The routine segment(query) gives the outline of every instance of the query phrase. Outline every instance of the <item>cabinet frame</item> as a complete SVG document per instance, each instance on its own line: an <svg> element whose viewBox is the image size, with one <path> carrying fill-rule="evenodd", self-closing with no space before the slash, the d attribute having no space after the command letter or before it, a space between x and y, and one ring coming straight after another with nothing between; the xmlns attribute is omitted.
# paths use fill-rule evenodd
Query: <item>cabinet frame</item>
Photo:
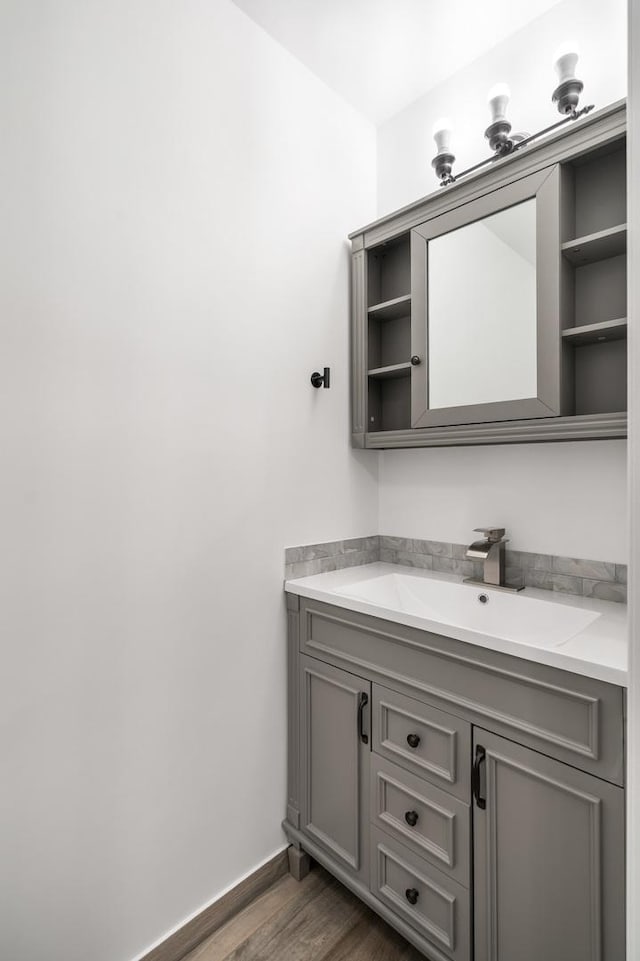
<svg viewBox="0 0 640 961"><path fill-rule="evenodd" d="M413 368L411 374L411 407L413 428L479 423L557 416L561 414L561 341L559 335L559 318L561 310L561 259L558 253L561 241L560 212L561 169L555 165L434 218L411 231L412 335L411 353L423 361ZM430 241L531 199L536 199L536 328L537 393L534 397L433 409L429 407L429 362L428 253Z"/></svg>

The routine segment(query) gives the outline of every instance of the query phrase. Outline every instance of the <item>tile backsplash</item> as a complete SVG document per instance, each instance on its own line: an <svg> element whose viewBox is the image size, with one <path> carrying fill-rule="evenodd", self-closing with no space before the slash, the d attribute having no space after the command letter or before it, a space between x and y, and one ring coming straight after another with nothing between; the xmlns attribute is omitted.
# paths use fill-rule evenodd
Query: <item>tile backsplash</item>
<svg viewBox="0 0 640 961"><path fill-rule="evenodd" d="M285 548L285 575L287 579L327 572L369 563L380 560L379 536L373 535L363 537L295 547Z"/></svg>
<svg viewBox="0 0 640 961"><path fill-rule="evenodd" d="M285 552L285 578L290 579L380 561L466 576L482 577L482 562L465 559L467 545L383 535L373 535L365 537L287 548ZM625 603L627 595L627 566L616 563L510 550L506 548L507 583L523 583L528 586L569 594Z"/></svg>

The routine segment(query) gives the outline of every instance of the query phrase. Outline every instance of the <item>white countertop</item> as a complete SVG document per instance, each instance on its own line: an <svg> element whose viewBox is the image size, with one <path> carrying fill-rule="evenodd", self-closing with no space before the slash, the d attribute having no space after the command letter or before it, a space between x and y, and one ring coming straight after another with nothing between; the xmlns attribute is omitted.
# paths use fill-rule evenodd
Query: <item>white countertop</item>
<svg viewBox="0 0 640 961"><path fill-rule="evenodd" d="M446 636L482 647L626 687L628 682L627 649L627 605L526 587L522 593L508 596L537 599L557 606L597 614L589 624L565 641L551 645L531 639L524 642L488 635L479 630L458 626L434 616L413 613L391 605L387 597L378 604L375 587L371 588L371 580L389 574L400 574L404 577L462 584L463 578L459 576L415 569L404 566L377 562L367 565L285 581L285 588L288 592L343 608ZM349 596L349 588L355 590L364 580L368 582L368 598ZM490 598L503 594L488 587L464 585L465 590L485 591Z"/></svg>

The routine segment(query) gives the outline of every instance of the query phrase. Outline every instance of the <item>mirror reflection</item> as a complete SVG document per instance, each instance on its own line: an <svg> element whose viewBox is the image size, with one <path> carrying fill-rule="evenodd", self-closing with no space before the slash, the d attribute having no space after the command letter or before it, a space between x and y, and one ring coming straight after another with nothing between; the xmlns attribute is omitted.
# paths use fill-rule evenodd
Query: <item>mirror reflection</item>
<svg viewBox="0 0 640 961"><path fill-rule="evenodd" d="M536 233L536 200L532 199L431 240L428 246L428 384L430 409L496 402L537 396Z"/></svg>

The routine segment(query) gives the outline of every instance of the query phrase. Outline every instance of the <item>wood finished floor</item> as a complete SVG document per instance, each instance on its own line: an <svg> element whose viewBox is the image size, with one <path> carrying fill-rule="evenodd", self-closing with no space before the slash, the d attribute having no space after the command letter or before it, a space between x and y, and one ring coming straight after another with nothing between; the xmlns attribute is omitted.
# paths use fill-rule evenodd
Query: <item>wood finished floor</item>
<svg viewBox="0 0 640 961"><path fill-rule="evenodd" d="M315 865L303 882L298 882L288 875L280 879L258 898L186 956L185 961L424 961L424 957L319 866Z"/></svg>

